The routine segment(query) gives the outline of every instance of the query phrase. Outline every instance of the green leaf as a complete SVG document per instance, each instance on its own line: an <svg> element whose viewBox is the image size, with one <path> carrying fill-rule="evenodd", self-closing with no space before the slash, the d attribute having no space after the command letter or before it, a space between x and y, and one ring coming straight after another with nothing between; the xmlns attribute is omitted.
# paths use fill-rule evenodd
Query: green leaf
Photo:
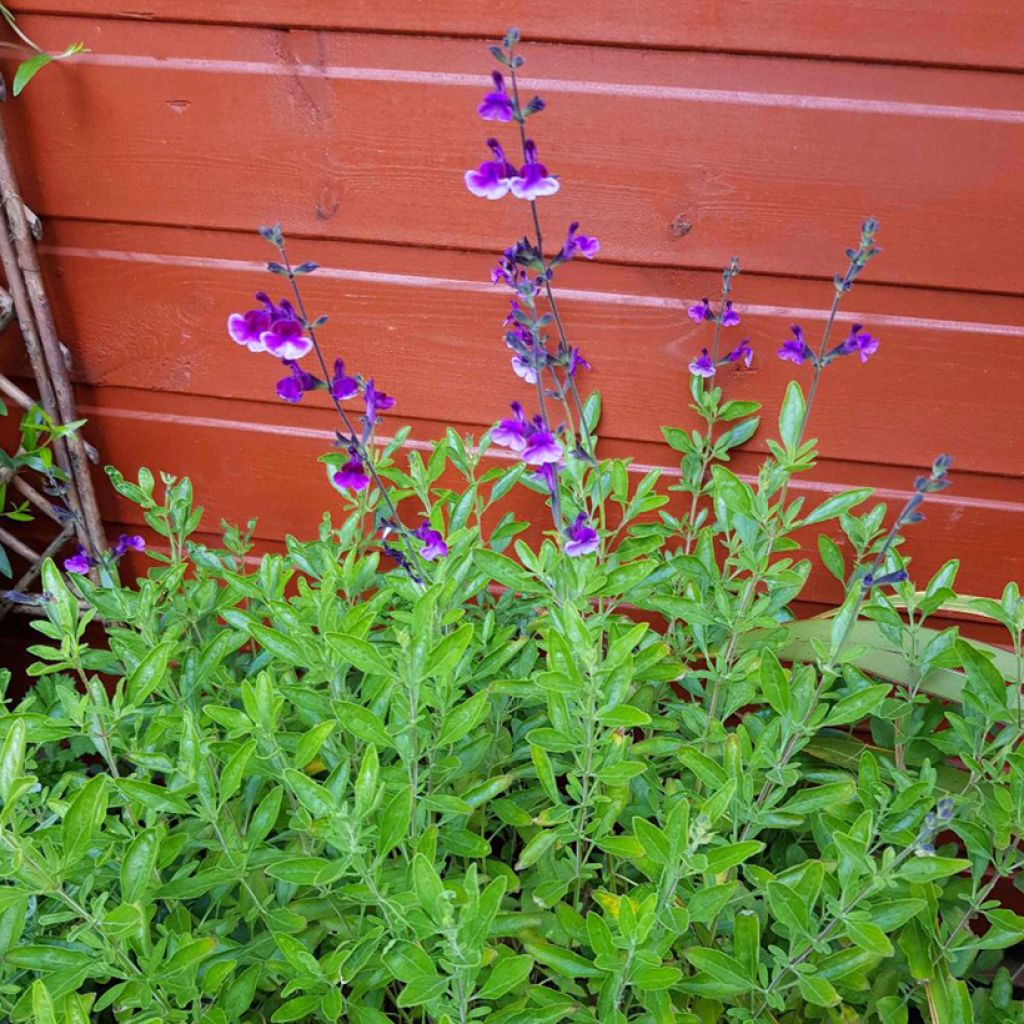
<svg viewBox="0 0 1024 1024"><path fill-rule="evenodd" d="M107 803L106 776L98 774L86 784L71 803L62 822L61 832L65 864L74 864L87 852L100 819L105 815Z"/></svg>
<svg viewBox="0 0 1024 1024"><path fill-rule="evenodd" d="M379 747L390 749L394 747L394 741L379 717L368 709L350 702L338 701L334 706L338 721L343 729L365 742L372 743Z"/></svg>
<svg viewBox="0 0 1024 1024"><path fill-rule="evenodd" d="M226 802L241 786L249 761L256 749L257 744L255 740L250 740L240 746L228 760L221 772L219 784L220 798L222 803Z"/></svg>
<svg viewBox="0 0 1024 1024"><path fill-rule="evenodd" d="M806 412L806 407L802 391L799 385L795 380L791 380L787 388L780 412L779 423L780 438L787 449L795 449L799 442Z"/></svg>
<svg viewBox="0 0 1024 1024"><path fill-rule="evenodd" d="M408 833L411 821L413 800L411 787L405 786L391 798L381 813L376 851L377 857L383 857L400 844Z"/></svg>
<svg viewBox="0 0 1024 1024"><path fill-rule="evenodd" d="M528 981L534 962L530 956L524 954L513 956L503 957L494 964L486 981L476 994L477 999L494 1000L523 985Z"/></svg>
<svg viewBox="0 0 1024 1024"><path fill-rule="evenodd" d="M315 957L297 939L283 932L273 931L272 936L278 948L290 964L301 973L315 977L320 975L320 967Z"/></svg>
<svg viewBox="0 0 1024 1024"><path fill-rule="evenodd" d="M837 1006L840 1002L840 996L830 982L816 975L802 974L798 980L800 992L803 998L808 1002L814 1005L826 1007Z"/></svg>
<svg viewBox="0 0 1024 1024"><path fill-rule="evenodd" d="M343 633L329 633L326 638L333 651L346 662L352 665L365 674L389 676L392 672L392 666L375 645L365 640Z"/></svg>
<svg viewBox="0 0 1024 1024"><path fill-rule="evenodd" d="M326 720L310 728L298 741L293 759L294 768L303 769L312 762L335 727L335 722Z"/></svg>
<svg viewBox="0 0 1024 1024"><path fill-rule="evenodd" d="M532 941L524 938L523 943L524 948L537 962L549 967L558 974L568 978L599 977L603 972L590 961L565 948L544 941Z"/></svg>
<svg viewBox="0 0 1024 1024"><path fill-rule="evenodd" d="M293 856L286 859L268 864L264 869L271 877L294 884L303 885L327 885L339 878L347 868L347 861L343 859L333 860L317 857Z"/></svg>
<svg viewBox="0 0 1024 1024"><path fill-rule="evenodd" d="M804 527L838 517L853 507L871 497L873 493L873 488L860 488L850 490L831 496L813 510L803 520Z"/></svg>
<svg viewBox="0 0 1024 1024"><path fill-rule="evenodd" d="M120 870L121 898L126 903L137 903L152 884L159 884L159 878L154 878L160 844L159 832L153 828L138 833L128 846L121 863Z"/></svg>
<svg viewBox="0 0 1024 1024"><path fill-rule="evenodd" d="M891 692L891 686L886 683L866 687L842 698L831 707L823 724L832 727L861 721L874 713Z"/></svg>
<svg viewBox="0 0 1024 1024"><path fill-rule="evenodd" d="M682 976L682 972L679 968L668 966L644 968L636 972L632 979L632 984L639 989L646 991L660 991L671 988L678 983Z"/></svg>
<svg viewBox="0 0 1024 1024"><path fill-rule="evenodd" d="M5 804L9 801L15 781L22 776L26 746L27 733L25 720L15 718L7 731L0 755L0 796Z"/></svg>
<svg viewBox="0 0 1024 1024"><path fill-rule="evenodd" d="M817 541L819 556L826 570L841 583L845 583L846 575L845 559L840 548L831 538L824 534L819 534Z"/></svg>
<svg viewBox="0 0 1024 1024"><path fill-rule="evenodd" d="M213 937L207 937L183 944L168 961L161 967L161 972L167 976L194 967L213 954L217 946L217 939Z"/></svg>
<svg viewBox="0 0 1024 1024"><path fill-rule="evenodd" d="M911 858L899 868L899 876L913 882L927 882L957 874L970 868L970 861L962 858L953 858L938 856L923 856Z"/></svg>
<svg viewBox="0 0 1024 1024"><path fill-rule="evenodd" d="M781 814L810 814L827 807L832 807L849 802L856 798L856 788L853 780L849 780L809 788L799 791L788 801L776 810Z"/></svg>
<svg viewBox="0 0 1024 1024"><path fill-rule="evenodd" d="M448 909L448 903L443 884L433 865L423 854L417 854L413 862L412 872L413 878L413 889L421 908L432 918L439 923L443 921Z"/></svg>
<svg viewBox="0 0 1024 1024"><path fill-rule="evenodd" d="M168 643L161 643L148 652L128 677L126 684L126 696L129 702L136 705L140 704L163 682L167 672L168 662L175 645Z"/></svg>
<svg viewBox="0 0 1024 1024"><path fill-rule="evenodd" d="M309 667L311 663L310 650L310 644L302 644L296 639L278 630L252 621L246 625L248 631L261 647L289 665L296 667Z"/></svg>
<svg viewBox="0 0 1024 1024"><path fill-rule="evenodd" d="M435 742L435 749L442 749L452 745L465 736L486 718L490 707L489 693L485 690L481 690L465 701L457 705L446 717Z"/></svg>
<svg viewBox="0 0 1024 1024"><path fill-rule="evenodd" d="M19 96L29 82L41 69L54 60L53 56L47 53L42 53L29 58L20 64L15 73L12 84L12 92L15 97Z"/></svg>
<svg viewBox="0 0 1024 1024"><path fill-rule="evenodd" d="M513 590L527 595L545 593L547 588L513 560L496 552L484 549L478 549L473 551L473 560L478 569L491 579Z"/></svg>
<svg viewBox="0 0 1024 1024"><path fill-rule="evenodd" d="M747 976L742 964L733 957L717 949L706 947L693 947L683 951L686 957L694 967L708 975L731 992L738 993L748 991L754 984Z"/></svg>
<svg viewBox="0 0 1024 1024"><path fill-rule="evenodd" d="M863 949L883 957L893 956L894 948L882 929L875 924L867 921L847 920L845 926L847 935L854 944Z"/></svg>
<svg viewBox="0 0 1024 1024"><path fill-rule="evenodd" d="M31 992L31 997L33 1024L56 1024L56 1020L54 1003L46 986L42 980L38 979L32 983Z"/></svg>
<svg viewBox="0 0 1024 1024"><path fill-rule="evenodd" d="M784 716L788 714L790 707L790 691L789 680L777 657L769 648L762 652L759 672L760 688L765 700L776 713Z"/></svg>
<svg viewBox="0 0 1024 1024"><path fill-rule="evenodd" d="M716 875L728 870L742 863L751 857L759 853L765 848L765 844L759 841L749 840L708 849L704 851L707 858L707 872Z"/></svg>
<svg viewBox="0 0 1024 1024"><path fill-rule="evenodd" d="M284 778L289 787L301 803L315 818L329 818L333 815L337 807L336 800L328 789L298 770L289 768L284 771Z"/></svg>

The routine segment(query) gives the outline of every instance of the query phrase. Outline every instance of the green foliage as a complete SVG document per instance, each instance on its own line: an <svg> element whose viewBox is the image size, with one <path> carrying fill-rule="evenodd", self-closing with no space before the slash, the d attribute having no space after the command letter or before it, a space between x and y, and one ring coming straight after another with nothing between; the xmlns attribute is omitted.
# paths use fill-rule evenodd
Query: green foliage
<svg viewBox="0 0 1024 1024"><path fill-rule="evenodd" d="M53 443L68 436L80 427L84 421L78 421L65 425L54 423L42 408L33 406L24 412L19 425L18 443L12 453L0 448L0 518L16 523L31 522L34 517L31 504L26 500L11 500L11 482L17 474L40 477L44 488L62 506L63 484L67 477L54 460ZM0 577L11 578L12 568L6 549L0 543ZM0 400L0 416L9 415L6 405Z"/></svg>
<svg viewBox="0 0 1024 1024"><path fill-rule="evenodd" d="M859 512L869 494L851 490L808 510L786 497L790 475L813 461L802 436L803 396L790 389L778 452L753 483L724 464L757 408L696 387L695 399L709 426L706 437L666 431L683 462L677 489L693 497L690 517L674 515L654 473L633 480L628 464L611 459L566 470L606 536L603 554L569 559L550 538L531 548L516 536L527 526L499 508L522 468L482 469L480 451L454 433L401 472L386 455L378 469L445 531L450 550L423 587L366 551L359 498L338 526L325 519L317 540L287 539L287 553L251 557L248 533L229 528L219 550L190 540L201 519L187 480L111 477L170 550L135 586L65 579L46 565L47 619L37 623L35 687L0 719L0 1015L17 1022L320 1022L450 1024L797 1022L1024 1021L1002 955L1024 937L1024 921L994 901L995 885L1017 872L1024 797L1019 700L1023 604L1012 586L1000 600L968 603L1008 629L1014 652L972 643L931 620L945 607L958 608L952 562L925 585L865 588L859 581L881 550L887 572L906 566L897 537L886 546L883 506ZM819 524L829 523L827 567L847 588L835 615L797 623L788 609L803 591ZM638 619L637 609L665 616L658 628Z"/></svg>

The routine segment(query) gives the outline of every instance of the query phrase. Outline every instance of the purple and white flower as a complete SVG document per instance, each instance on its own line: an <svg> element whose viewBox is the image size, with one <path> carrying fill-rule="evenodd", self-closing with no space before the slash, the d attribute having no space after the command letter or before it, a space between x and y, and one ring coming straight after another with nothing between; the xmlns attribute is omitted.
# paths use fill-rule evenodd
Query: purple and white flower
<svg viewBox="0 0 1024 1024"><path fill-rule="evenodd" d="M339 468L332 476L332 481L339 489L356 491L360 491L367 487L370 481L370 477L360 456L354 451L350 451L350 459Z"/></svg>
<svg viewBox="0 0 1024 1024"><path fill-rule="evenodd" d="M526 446L526 442L531 426L525 416L522 405L518 402L512 402L511 407L514 417L501 420L492 430L491 435L492 440L497 444L517 452L522 452Z"/></svg>
<svg viewBox="0 0 1024 1024"><path fill-rule="evenodd" d="M424 521L416 530L412 531L413 536L425 543L419 550L419 555L427 561L432 561L446 556L448 552L448 547L441 533L431 527L428 521Z"/></svg>
<svg viewBox="0 0 1024 1024"><path fill-rule="evenodd" d="M277 308L279 316L272 316L272 322L267 330L261 333L259 340L264 350L283 360L299 360L312 351L313 341L303 333L303 325L295 314L292 305L284 299Z"/></svg>
<svg viewBox="0 0 1024 1024"><path fill-rule="evenodd" d="M593 553L600 547L600 541L598 533L589 523L586 514L581 512L567 529L564 550L571 557L577 557Z"/></svg>
<svg viewBox="0 0 1024 1024"><path fill-rule="evenodd" d="M527 140L524 144L524 162L518 174L509 179L508 184L513 195L520 199L534 200L540 197L553 195L558 192L560 185L556 177L548 174L547 167L538 161L537 148L533 140Z"/></svg>
<svg viewBox="0 0 1024 1024"><path fill-rule="evenodd" d="M535 428L527 437L525 446L520 453L521 457L526 464L538 466L550 463L555 464L560 463L564 455L563 447L555 438L551 432L543 428L542 424L537 424Z"/></svg>
<svg viewBox="0 0 1024 1024"><path fill-rule="evenodd" d="M493 200L501 199L509 192L511 180L516 173L515 168L506 158L500 143L492 137L486 143L494 155L494 159L481 163L477 170L470 170L465 173L465 181L468 189L476 196Z"/></svg>
<svg viewBox="0 0 1024 1024"><path fill-rule="evenodd" d="M750 367L753 356L753 351L749 343L749 339L744 339L740 344L726 355L724 361L727 362L739 362L741 359L746 367Z"/></svg>
<svg viewBox="0 0 1024 1024"><path fill-rule="evenodd" d="M579 222L572 222L569 227L566 241L559 253L558 258L564 261L568 261L578 254L589 260L595 259L600 247L600 243L596 237L577 234Z"/></svg>
<svg viewBox="0 0 1024 1024"><path fill-rule="evenodd" d="M849 337L841 344L840 353L847 354L858 353L862 363L866 363L871 355L877 351L880 340L863 331L861 324L853 324Z"/></svg>
<svg viewBox="0 0 1024 1024"><path fill-rule="evenodd" d="M795 324L790 327L794 338L784 341L777 353L780 359L792 362L797 365L801 364L809 359L813 359L813 354L804 339L802 328Z"/></svg>
<svg viewBox="0 0 1024 1024"><path fill-rule="evenodd" d="M699 323L704 321L713 319L713 313L708 298L705 297L698 303L688 308L687 313L692 320Z"/></svg>
<svg viewBox="0 0 1024 1024"><path fill-rule="evenodd" d="M494 88L484 96L483 100L478 107L478 114L482 119L509 122L513 120L514 114L514 107L512 101L507 92L502 75L497 71L493 71L492 76Z"/></svg>
<svg viewBox="0 0 1024 1024"><path fill-rule="evenodd" d="M714 376L716 372L716 366L712 359L708 350L705 348L701 350L701 354L689 364L689 369L692 375L706 378L710 378Z"/></svg>
<svg viewBox="0 0 1024 1024"><path fill-rule="evenodd" d="M306 372L293 360L284 360L284 364L290 369L290 376L281 379L276 386L276 393L281 399L293 403L299 402L303 394L316 388L319 381L313 376Z"/></svg>
<svg viewBox="0 0 1024 1024"><path fill-rule="evenodd" d="M738 325L741 322L739 314L732 308L733 304L731 300L727 300L724 304L720 319L721 326L729 327Z"/></svg>
<svg viewBox="0 0 1024 1024"><path fill-rule="evenodd" d="M264 332L268 330L272 322L270 309L272 305L262 292L257 297L264 296L266 309L252 309L244 313L233 313L228 317L227 326L229 335L237 344L244 345L252 352L257 353L266 350L260 338Z"/></svg>

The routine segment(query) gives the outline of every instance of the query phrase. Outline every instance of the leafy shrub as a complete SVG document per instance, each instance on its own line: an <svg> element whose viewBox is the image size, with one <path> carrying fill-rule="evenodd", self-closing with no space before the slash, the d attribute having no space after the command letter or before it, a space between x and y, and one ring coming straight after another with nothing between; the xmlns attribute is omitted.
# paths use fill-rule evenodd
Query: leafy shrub
<svg viewBox="0 0 1024 1024"><path fill-rule="evenodd" d="M326 455L329 479L348 497L339 524L326 517L316 540L287 539L286 554L252 555L249 528L228 528L218 550L192 541L201 519L188 480L111 477L166 543L145 579L124 587L113 559L68 583L49 562L33 689L0 719L0 1007L13 1021L386 1022L469 1024L868 1021L1022 1021L1003 951L1024 938L1024 921L992 897L1019 868L1024 771L1019 749L1023 602L1012 584L998 601L957 597L954 561L917 587L900 536L948 479L949 460L941 456L894 517L863 488L834 495L811 510L788 486L817 456L805 434L823 371L842 356L871 357L878 343L859 328L830 348L838 303L875 251L870 221L836 284L833 312L816 353L797 330L781 351L813 373L808 395L791 383L768 455L753 482L728 470L729 453L758 430L755 404L727 400L711 377L749 355L742 342L719 360L719 333L739 320L728 299L738 264L726 268L721 304L697 303L690 316L713 327L711 349L693 360L693 399L705 432L665 431L681 459L675 506L653 471L632 482L629 461L598 456L599 397L577 391L582 356L567 340L551 287L555 263L535 240L507 252L497 275L515 291L510 345L519 375L538 387L538 421L517 410L476 444L450 430L426 460L372 437L382 401L372 382L328 367L296 282L312 265L291 268L279 229L267 229L295 297L232 319L235 340L290 360L278 393L289 402L326 388L340 411L339 450ZM842 529L849 556L828 536L818 537L819 559L845 590L835 613L801 623L790 613L813 569L801 552L821 523ZM525 167L481 167L471 186L518 194L553 186L523 134ZM482 107L492 119L522 123L543 104L519 105L513 34L495 51L512 76L512 93L499 75ZM1006 626L1013 652L963 640L956 627L926 625L944 610L982 614ZM553 530L532 545L505 500L520 485L547 496ZM519 457L494 466L487 457L496 438ZM365 406L361 428L343 403L360 395ZM425 517L414 531L400 522L413 506ZM324 378L297 363L314 352Z"/></svg>

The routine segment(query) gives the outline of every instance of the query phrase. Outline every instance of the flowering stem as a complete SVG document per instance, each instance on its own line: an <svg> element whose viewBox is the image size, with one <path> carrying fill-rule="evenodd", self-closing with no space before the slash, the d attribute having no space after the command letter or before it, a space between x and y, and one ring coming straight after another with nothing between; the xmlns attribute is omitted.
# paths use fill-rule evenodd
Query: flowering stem
<svg viewBox="0 0 1024 1024"><path fill-rule="evenodd" d="M411 561L409 566L403 566L414 582L422 582L410 565L419 563L419 555L398 515L397 509L389 494L373 462L369 451L360 439L356 430L341 402L331 391L330 382L331 376L321 347L316 336L316 330L308 316L294 270L287 256L284 240L275 243L291 286L298 308L323 374L333 404L348 434L347 444L354 449L366 467L374 484L381 496Z"/></svg>
<svg viewBox="0 0 1024 1024"><path fill-rule="evenodd" d="M578 412L580 438L586 452L592 457L596 456L584 413L583 405L574 378L568 374L569 389ZM560 354L567 356L571 349L550 281L545 274L544 285L545 293L556 327L559 338ZM525 124L519 97L518 80L513 59L513 49L509 48L510 59L509 70L513 93L515 116L519 131L521 144L525 159L527 139L525 129ZM544 260L543 237L536 198L529 201L536 238L536 247L542 261Z"/></svg>

